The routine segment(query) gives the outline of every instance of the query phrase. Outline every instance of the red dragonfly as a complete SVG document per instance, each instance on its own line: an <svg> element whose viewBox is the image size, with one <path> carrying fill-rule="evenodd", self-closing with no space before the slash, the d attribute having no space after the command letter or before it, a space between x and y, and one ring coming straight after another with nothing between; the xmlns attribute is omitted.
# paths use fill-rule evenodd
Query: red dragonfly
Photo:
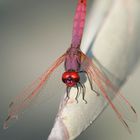
<svg viewBox="0 0 140 140"><path fill-rule="evenodd" d="M81 41L82 39L85 22L86 14L86 0L78 0L78 2L75 14L74 21L72 36L72 41L70 46L65 53L56 60L50 68L46 71L36 80L28 87L25 91L15 98L15 100L10 103L8 116L4 123L4 128L8 128L8 123L9 121L17 116L19 112L27 107L39 93L40 89L41 90L52 73L60 64L64 62L65 71L62 76L62 81L65 83L66 87L66 91L67 95L66 96L67 100L69 100L69 96L70 90L73 87L77 87L77 93L75 97L75 98L78 103L78 95L79 91L81 91L83 100L87 103L85 99L85 86L81 81L79 73L84 73L87 75L91 88L97 95L98 97L99 93L94 90L93 87L93 81L97 85L100 90L100 94L107 100L109 104L115 112L117 116L119 119L129 132L131 132L129 127L125 119L129 119L132 120L136 118L136 112L132 106L130 104L127 99L118 92L118 89L109 79L96 65L89 57L80 50ZM116 105L112 102L111 95L109 94L114 94L117 100L117 105ZM105 88L109 88L112 92L107 92Z"/></svg>

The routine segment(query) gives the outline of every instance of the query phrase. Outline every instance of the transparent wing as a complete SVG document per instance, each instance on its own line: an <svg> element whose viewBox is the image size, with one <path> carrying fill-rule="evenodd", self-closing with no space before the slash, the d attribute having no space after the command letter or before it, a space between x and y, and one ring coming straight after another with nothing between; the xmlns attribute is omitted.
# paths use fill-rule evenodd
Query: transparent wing
<svg viewBox="0 0 140 140"><path fill-rule="evenodd" d="M119 88L112 84L112 83L106 75L102 72L99 69L91 60L91 59L87 57L83 52L82 54L82 59L83 63L82 68L88 73L91 78L92 81L97 84L98 88L100 89L101 93L108 102L113 109L117 115L119 119L123 124L127 130L131 133L131 131L125 119L133 121L136 121L137 119L137 115L135 109L133 107L123 95L119 92ZM115 99L112 101L113 97Z"/></svg>
<svg viewBox="0 0 140 140"><path fill-rule="evenodd" d="M12 119L17 118L17 116L21 111L29 106L38 94L45 84L52 72L63 62L65 58L65 54L63 55L56 60L53 65L38 78L30 85L28 86L26 90L25 90L14 99L9 105L9 109L8 116L5 121L4 124L4 129L8 127L8 122Z"/></svg>

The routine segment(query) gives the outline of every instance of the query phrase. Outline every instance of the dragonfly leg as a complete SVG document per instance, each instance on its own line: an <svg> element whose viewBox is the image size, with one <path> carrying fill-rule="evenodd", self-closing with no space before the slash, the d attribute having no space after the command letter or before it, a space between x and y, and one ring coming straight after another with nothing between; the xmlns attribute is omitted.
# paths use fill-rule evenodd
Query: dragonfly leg
<svg viewBox="0 0 140 140"><path fill-rule="evenodd" d="M87 101L85 99L86 88L84 84L82 84L79 82L80 87L81 85L82 91L82 98L85 102L86 105L87 103Z"/></svg>
<svg viewBox="0 0 140 140"><path fill-rule="evenodd" d="M78 103L79 90L79 88L77 84L76 83L77 90L77 94L75 98L75 99L77 102ZM81 90L81 89L80 88L80 90Z"/></svg>
<svg viewBox="0 0 140 140"><path fill-rule="evenodd" d="M68 101L70 99L69 95L71 88L72 87L66 87L66 100Z"/></svg>
<svg viewBox="0 0 140 140"><path fill-rule="evenodd" d="M101 95L93 88L93 85L91 79L89 75L86 71L79 71L79 73L85 73L86 74L90 84L91 90L95 92L97 96Z"/></svg>

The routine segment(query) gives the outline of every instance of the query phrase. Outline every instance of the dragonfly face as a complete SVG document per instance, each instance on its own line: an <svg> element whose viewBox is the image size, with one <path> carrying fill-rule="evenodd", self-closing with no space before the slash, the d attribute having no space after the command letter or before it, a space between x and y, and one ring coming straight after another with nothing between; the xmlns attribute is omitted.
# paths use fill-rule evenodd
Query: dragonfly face
<svg viewBox="0 0 140 140"><path fill-rule="evenodd" d="M80 76L79 76L78 72L74 71L67 71L65 72L64 72L62 76L62 80L68 87L72 87L76 85L79 81L80 80Z"/></svg>

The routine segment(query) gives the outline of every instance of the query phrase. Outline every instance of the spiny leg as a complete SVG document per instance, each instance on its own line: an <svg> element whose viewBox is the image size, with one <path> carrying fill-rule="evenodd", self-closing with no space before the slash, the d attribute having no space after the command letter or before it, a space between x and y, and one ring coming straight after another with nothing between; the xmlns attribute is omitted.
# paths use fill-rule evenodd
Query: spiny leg
<svg viewBox="0 0 140 140"><path fill-rule="evenodd" d="M93 87L93 82L92 82L90 77L87 73L87 75L91 88L91 90L96 93L97 96L101 95L99 93L99 92L96 91Z"/></svg>
<svg viewBox="0 0 140 140"><path fill-rule="evenodd" d="M67 86L66 89L66 96L67 102L70 98L69 95L71 89L72 88Z"/></svg>
<svg viewBox="0 0 140 140"><path fill-rule="evenodd" d="M78 84L76 84L77 90L77 94L75 98L75 99L77 102L78 103L79 90ZM80 90L81 92L81 89Z"/></svg>
<svg viewBox="0 0 140 140"><path fill-rule="evenodd" d="M90 85L92 91L93 89L93 87L92 82L87 72L85 71L81 71L78 73L85 73L87 75Z"/></svg>
<svg viewBox="0 0 140 140"><path fill-rule="evenodd" d="M86 88L84 84L82 84L83 88L83 97L82 97L86 104L87 104L87 101L85 99Z"/></svg>
<svg viewBox="0 0 140 140"><path fill-rule="evenodd" d="M87 103L87 101L85 99L85 91L86 89L84 84L81 84L79 81L79 84L82 88L82 98L85 102L86 105Z"/></svg>
<svg viewBox="0 0 140 140"><path fill-rule="evenodd" d="M93 88L93 84L91 79L89 75L86 71L81 71L78 73L86 73L88 80L90 84L91 90L95 92L97 96L101 95Z"/></svg>

